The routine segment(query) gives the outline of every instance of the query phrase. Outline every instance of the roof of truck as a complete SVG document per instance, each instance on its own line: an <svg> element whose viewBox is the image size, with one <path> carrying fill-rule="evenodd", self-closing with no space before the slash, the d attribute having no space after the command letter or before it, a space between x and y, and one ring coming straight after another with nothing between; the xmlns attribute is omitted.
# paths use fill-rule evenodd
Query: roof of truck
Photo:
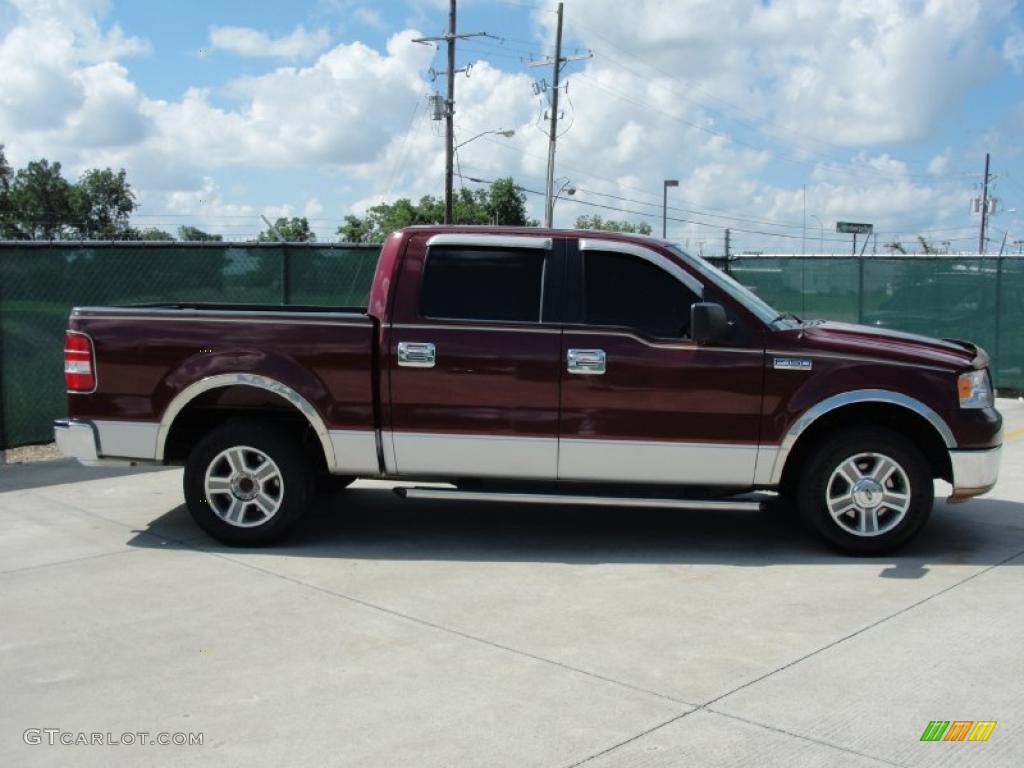
<svg viewBox="0 0 1024 768"><path fill-rule="evenodd" d="M396 231L398 233L412 232L449 233L493 235L518 235L540 237L580 237L601 238L667 245L673 244L672 241L656 237L634 233L615 232L600 230L544 228L540 227L496 225L451 225L421 224L412 225Z"/></svg>

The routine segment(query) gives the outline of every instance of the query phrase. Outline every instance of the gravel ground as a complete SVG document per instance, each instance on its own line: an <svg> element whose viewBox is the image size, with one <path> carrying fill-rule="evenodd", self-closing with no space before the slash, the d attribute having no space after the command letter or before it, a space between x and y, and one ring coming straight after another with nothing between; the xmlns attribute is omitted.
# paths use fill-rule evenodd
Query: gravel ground
<svg viewBox="0 0 1024 768"><path fill-rule="evenodd" d="M17 464L34 462L55 459L60 457L55 443L48 443L48 444L24 446L15 448L7 449L5 453L5 463L12 464Z"/></svg>

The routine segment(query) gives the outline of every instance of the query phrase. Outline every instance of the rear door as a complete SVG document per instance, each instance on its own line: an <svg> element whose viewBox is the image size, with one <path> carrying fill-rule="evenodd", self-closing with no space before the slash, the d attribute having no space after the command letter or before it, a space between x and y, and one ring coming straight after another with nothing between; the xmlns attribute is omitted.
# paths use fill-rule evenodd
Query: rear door
<svg viewBox="0 0 1024 768"><path fill-rule="evenodd" d="M389 471L406 475L522 478L552 480L557 476L558 408L561 347L558 311L564 284L562 242L551 238L452 233L411 238L402 262L389 342L390 432L384 436L385 460Z"/></svg>
<svg viewBox="0 0 1024 768"><path fill-rule="evenodd" d="M570 243L567 257L568 305L562 344L563 381L558 477L564 480L747 486L753 482L758 446L763 350L755 346L699 347L689 338L690 305L701 300L705 287L699 279L660 251L633 243L580 239L578 250Z"/></svg>

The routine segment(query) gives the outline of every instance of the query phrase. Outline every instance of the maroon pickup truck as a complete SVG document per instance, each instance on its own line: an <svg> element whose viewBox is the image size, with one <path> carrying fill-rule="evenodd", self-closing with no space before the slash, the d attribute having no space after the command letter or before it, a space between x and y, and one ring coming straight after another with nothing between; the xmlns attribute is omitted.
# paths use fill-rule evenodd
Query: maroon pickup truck
<svg viewBox="0 0 1024 768"><path fill-rule="evenodd" d="M55 423L60 450L89 464L150 462L184 465L184 493L190 513L204 530L227 544L256 544L277 540L301 518L319 475L413 481L397 491L406 497L678 508L757 509L759 489L787 495L808 524L833 546L850 553L875 554L905 543L925 524L933 504L934 477L951 483L953 501L985 493L996 483L1003 431L983 350L968 342L934 339L836 322L806 321L778 312L726 274L668 242L631 235L517 228L413 227L392 234L382 247L367 308L187 304L74 308L64 351L69 418ZM415 481L445 481L449 486L415 486Z"/></svg>

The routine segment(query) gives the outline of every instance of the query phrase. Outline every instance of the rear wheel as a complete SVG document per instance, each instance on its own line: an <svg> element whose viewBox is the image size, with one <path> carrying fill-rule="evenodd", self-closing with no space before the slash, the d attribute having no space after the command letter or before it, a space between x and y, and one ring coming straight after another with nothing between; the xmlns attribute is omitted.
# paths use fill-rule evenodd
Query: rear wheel
<svg viewBox="0 0 1024 768"><path fill-rule="evenodd" d="M271 543L282 539L301 517L311 498L309 463L299 444L290 434L273 425L256 422L232 422L210 433L192 450L185 467L184 488L186 502L192 516L201 528L219 541L233 545L257 545Z"/></svg>
<svg viewBox="0 0 1024 768"><path fill-rule="evenodd" d="M850 554L873 555L890 551L904 544L918 532L928 520L934 501L933 483L926 460L919 449L902 435L883 428L860 427L844 430L823 441L816 449L800 476L796 489L797 506L804 521L835 548Z"/></svg>

